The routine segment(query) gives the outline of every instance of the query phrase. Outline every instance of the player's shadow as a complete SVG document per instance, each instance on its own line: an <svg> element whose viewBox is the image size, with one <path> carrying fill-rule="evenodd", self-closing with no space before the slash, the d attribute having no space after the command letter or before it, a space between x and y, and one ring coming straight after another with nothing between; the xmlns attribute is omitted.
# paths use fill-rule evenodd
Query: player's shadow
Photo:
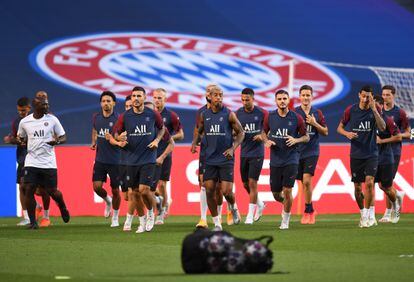
<svg viewBox="0 0 414 282"><path fill-rule="evenodd" d="M240 275L244 276L253 275L281 275L290 274L290 272L288 271L272 271L274 272L262 273L206 273L196 274L176 273L162 273L156 274L139 274L140 277L173 277L171 276L178 277L182 277L195 276L193 277L200 276L212 276L219 275L217 276L236 275Z"/></svg>

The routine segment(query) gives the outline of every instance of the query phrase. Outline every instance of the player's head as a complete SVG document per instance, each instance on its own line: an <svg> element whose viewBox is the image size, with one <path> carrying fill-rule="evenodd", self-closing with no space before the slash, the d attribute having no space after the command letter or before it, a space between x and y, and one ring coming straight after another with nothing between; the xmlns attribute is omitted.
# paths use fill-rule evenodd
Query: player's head
<svg viewBox="0 0 414 282"><path fill-rule="evenodd" d="M18 115L22 118L26 117L29 113L31 109L30 103L30 99L27 97L22 97L17 100L17 109Z"/></svg>
<svg viewBox="0 0 414 282"><path fill-rule="evenodd" d="M241 93L241 99L243 106L246 110L252 110L254 106L254 93L253 89L249 88L244 88Z"/></svg>
<svg viewBox="0 0 414 282"><path fill-rule="evenodd" d="M218 84L214 83L211 83L206 86L206 91L205 96L207 103L211 103L211 98L210 93L212 88L215 87L219 87Z"/></svg>
<svg viewBox="0 0 414 282"><path fill-rule="evenodd" d="M149 101L145 101L144 104L144 106L149 108L153 110L155 109L155 106L153 102Z"/></svg>
<svg viewBox="0 0 414 282"><path fill-rule="evenodd" d="M313 97L313 90L311 86L307 85L302 85L299 90L299 99L302 105L307 106L311 104Z"/></svg>
<svg viewBox="0 0 414 282"><path fill-rule="evenodd" d="M124 104L125 110L126 111L130 109L131 109L132 106L131 95L127 95L129 96L126 96Z"/></svg>
<svg viewBox="0 0 414 282"><path fill-rule="evenodd" d="M153 91L153 99L155 106L156 107L158 111L162 111L162 110L165 106L167 93L165 89L161 88L158 88Z"/></svg>
<svg viewBox="0 0 414 282"><path fill-rule="evenodd" d="M35 97L32 101L32 105L35 113L40 114L47 114L49 108L48 101L48 100L43 97Z"/></svg>
<svg viewBox="0 0 414 282"><path fill-rule="evenodd" d="M213 105L217 107L219 107L222 105L223 97L223 90L218 86L212 86L209 93L211 101L211 105Z"/></svg>
<svg viewBox="0 0 414 282"><path fill-rule="evenodd" d="M132 91L131 97L132 105L132 106L138 108L144 105L144 101L146 100L146 92L144 88L140 86L135 86Z"/></svg>
<svg viewBox="0 0 414 282"><path fill-rule="evenodd" d="M38 91L37 93L36 91L35 97L38 98L42 98L46 100L48 100L48 96L47 92L43 91ZM49 105L47 102L47 112L49 112Z"/></svg>
<svg viewBox="0 0 414 282"><path fill-rule="evenodd" d="M275 98L277 107L282 110L288 109L289 104L290 100L289 94L287 91L283 90L277 90L275 94Z"/></svg>
<svg viewBox="0 0 414 282"><path fill-rule="evenodd" d="M394 86L390 85L384 85L382 88L382 98L384 99L384 103L386 104L390 104L394 103L394 97L396 93L396 90Z"/></svg>
<svg viewBox="0 0 414 282"><path fill-rule="evenodd" d="M116 102L116 97L114 93L110 91L103 91L100 96L100 104L103 111L108 112L112 112Z"/></svg>
<svg viewBox="0 0 414 282"><path fill-rule="evenodd" d="M358 96L359 94L360 105L366 107L368 107L369 103L370 100L373 95L373 91L372 87L368 85L364 85L360 90Z"/></svg>
<svg viewBox="0 0 414 282"><path fill-rule="evenodd" d="M373 97L375 102L377 106L378 107L382 109L384 105L384 100L381 95L376 95Z"/></svg>

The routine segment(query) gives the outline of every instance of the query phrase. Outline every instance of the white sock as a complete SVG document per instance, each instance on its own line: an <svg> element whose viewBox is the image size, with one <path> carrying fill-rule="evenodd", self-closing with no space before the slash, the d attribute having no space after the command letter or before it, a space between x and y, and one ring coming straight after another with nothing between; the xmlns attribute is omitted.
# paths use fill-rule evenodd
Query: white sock
<svg viewBox="0 0 414 282"><path fill-rule="evenodd" d="M256 204L249 203L247 218L253 218L254 212L256 208Z"/></svg>
<svg viewBox="0 0 414 282"><path fill-rule="evenodd" d="M391 210L396 208L396 202L391 202L392 208L390 209L386 208L384 215L385 216L390 216L392 212L393 211Z"/></svg>
<svg viewBox="0 0 414 282"><path fill-rule="evenodd" d="M152 216L151 217L155 214L154 213L153 209L149 209L148 212L148 216Z"/></svg>
<svg viewBox="0 0 414 282"><path fill-rule="evenodd" d="M131 224L133 220L133 214L131 214L127 213L126 219L126 223L129 224Z"/></svg>
<svg viewBox="0 0 414 282"><path fill-rule="evenodd" d="M370 219L374 219L375 217L375 206L370 206L369 211L369 217Z"/></svg>
<svg viewBox="0 0 414 282"><path fill-rule="evenodd" d="M206 191L205 187L201 187L200 194L200 210L201 214L200 215L202 220L207 220L207 207L208 209L207 202Z"/></svg>
<svg viewBox="0 0 414 282"><path fill-rule="evenodd" d="M43 218L48 219L49 219L49 210L44 210L43 213Z"/></svg>
<svg viewBox="0 0 414 282"><path fill-rule="evenodd" d="M41 208L41 206L37 201L36 204L36 208Z"/></svg>
<svg viewBox="0 0 414 282"><path fill-rule="evenodd" d="M145 225L146 221L146 216L144 215L145 216L140 216L139 219L140 225Z"/></svg>
<svg viewBox="0 0 414 282"><path fill-rule="evenodd" d="M119 210L115 210L114 208L113 213L113 217L111 218L116 219L114 218L118 219L119 214Z"/></svg>
<svg viewBox="0 0 414 282"><path fill-rule="evenodd" d="M218 216L221 216L222 212L222 208L223 206L222 205L218 205L217 208Z"/></svg>
<svg viewBox="0 0 414 282"><path fill-rule="evenodd" d="M216 226L221 225L220 222L220 220L218 216L214 217L212 217L213 221L213 222L215 225Z"/></svg>
<svg viewBox="0 0 414 282"><path fill-rule="evenodd" d="M256 203L258 207L263 207L264 206L264 202L259 199L259 198L258 196L257 201Z"/></svg>
<svg viewBox="0 0 414 282"><path fill-rule="evenodd" d="M398 197L402 197L403 196L401 191L397 190L396 191L396 196Z"/></svg>
<svg viewBox="0 0 414 282"><path fill-rule="evenodd" d="M27 210L23 210L23 215L24 219L29 220L28 211Z"/></svg>
<svg viewBox="0 0 414 282"><path fill-rule="evenodd" d="M158 205L161 201L160 197L159 196L155 196L155 200Z"/></svg>
<svg viewBox="0 0 414 282"><path fill-rule="evenodd" d="M365 208L361 209L360 210L360 214L362 218L364 216L364 212Z"/></svg>
<svg viewBox="0 0 414 282"><path fill-rule="evenodd" d="M291 213L290 212L288 213L283 210L282 213L282 218L283 222L288 223L289 223Z"/></svg>
<svg viewBox="0 0 414 282"><path fill-rule="evenodd" d="M108 205L111 204L112 200L112 198L111 197L107 195L104 199L105 201Z"/></svg>
<svg viewBox="0 0 414 282"><path fill-rule="evenodd" d="M368 218L369 214L369 209L364 208L362 211L362 217L367 218Z"/></svg>

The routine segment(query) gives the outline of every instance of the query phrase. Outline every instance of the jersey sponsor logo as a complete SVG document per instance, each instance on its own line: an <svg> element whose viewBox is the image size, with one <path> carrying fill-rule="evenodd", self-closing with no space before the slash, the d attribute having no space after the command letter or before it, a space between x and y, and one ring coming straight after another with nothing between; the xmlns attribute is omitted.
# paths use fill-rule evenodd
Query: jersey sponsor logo
<svg viewBox="0 0 414 282"><path fill-rule="evenodd" d="M152 133L147 131L147 126L146 124L142 124L140 125L136 125L135 130L134 128L134 133L129 134L132 136L137 136L152 135L150 134Z"/></svg>
<svg viewBox="0 0 414 282"><path fill-rule="evenodd" d="M149 94L155 88L162 87L168 91L168 106L197 109L205 104L205 86L212 82L218 83L224 90L224 104L233 110L241 107L240 92L245 86L255 89L255 100L257 105L269 109L275 108L274 94L277 89L287 89L289 84L289 66L293 61L295 65L292 98L298 105L298 89L303 84L311 84L314 90L314 106L332 102L344 92L344 81L330 69L315 61L286 50L238 41L199 36L168 33L122 32L88 35L56 40L38 47L30 54L30 62L35 69L48 78L76 89L99 95L104 90L114 91L120 98L129 95L133 87L139 85L145 87Z"/></svg>
<svg viewBox="0 0 414 282"><path fill-rule="evenodd" d="M227 134L224 132L220 132L220 130L221 126L218 124L211 124L209 128L208 127L209 131L205 134L207 135L210 136L224 136Z"/></svg>
<svg viewBox="0 0 414 282"><path fill-rule="evenodd" d="M34 131L34 132L33 136L36 137L44 137L45 135L45 134L44 130L38 130Z"/></svg>
<svg viewBox="0 0 414 282"><path fill-rule="evenodd" d="M256 124L254 123L247 123L245 124L243 130L244 128L245 133L256 133L261 131L258 129L256 129Z"/></svg>
<svg viewBox="0 0 414 282"><path fill-rule="evenodd" d="M280 128L278 129L270 135L272 136L270 137L277 138L284 138L288 136L288 129L286 128Z"/></svg>
<svg viewBox="0 0 414 282"><path fill-rule="evenodd" d="M371 122L369 121L361 121L358 127L359 128L354 129L354 131L364 132L368 132L371 131Z"/></svg>
<svg viewBox="0 0 414 282"><path fill-rule="evenodd" d="M101 128L98 133L98 137L100 137L105 138L105 134L108 133L109 133L109 129L105 128Z"/></svg>

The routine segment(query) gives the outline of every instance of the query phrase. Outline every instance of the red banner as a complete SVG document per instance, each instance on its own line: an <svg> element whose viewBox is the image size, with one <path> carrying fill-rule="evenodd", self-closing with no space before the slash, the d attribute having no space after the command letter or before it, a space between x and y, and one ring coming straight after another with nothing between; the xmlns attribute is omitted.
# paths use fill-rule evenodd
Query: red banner
<svg viewBox="0 0 414 282"><path fill-rule="evenodd" d="M350 180L349 157L349 145L323 145L321 149L320 157L313 181L313 198L314 206L319 214L332 213L358 213L358 208L354 200L354 188ZM85 146L78 147L57 147L59 188L63 193L69 209L73 216L88 215L103 215L104 204L100 198L94 194L92 187L92 171L94 160L94 152ZM177 215L199 215L198 160L198 155L191 154L189 146L177 146L174 151L170 187L172 202L170 214ZM406 192L403 207L403 212L414 212L414 161L414 154L413 145L406 145L403 149L399 170L394 182L397 189ZM282 205L274 201L269 186L269 163L267 158L264 165L259 182L259 196L266 204L265 214L280 214ZM237 203L242 214L247 213L248 201L248 194L244 189L240 178L239 167L239 159L237 154L235 169L235 180L234 187ZM302 213L304 206L304 201L302 192L297 183L293 189L294 200L292 212L298 214ZM385 208L384 192L376 188L376 212L383 212ZM51 210L52 215L60 215L53 202ZM121 214L126 214L126 203L122 200ZM105 186L110 193L108 182Z"/></svg>

